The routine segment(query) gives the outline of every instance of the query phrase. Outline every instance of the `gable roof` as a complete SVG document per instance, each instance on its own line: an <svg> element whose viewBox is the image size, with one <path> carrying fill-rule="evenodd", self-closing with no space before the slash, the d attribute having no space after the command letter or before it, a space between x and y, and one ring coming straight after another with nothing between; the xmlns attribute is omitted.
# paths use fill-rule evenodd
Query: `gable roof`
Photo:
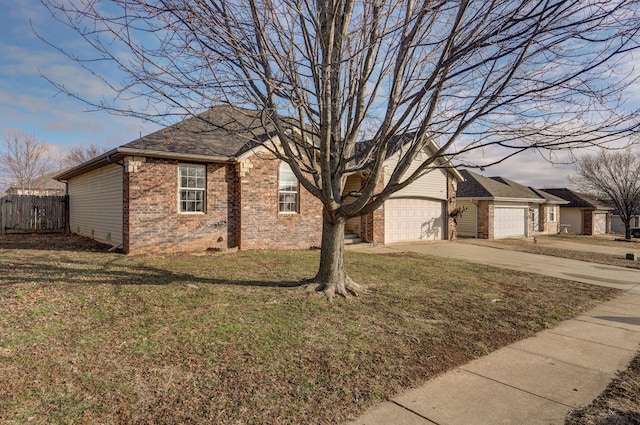
<svg viewBox="0 0 640 425"><path fill-rule="evenodd" d="M527 187L505 178L499 177L486 177L468 170L462 170L461 173L466 180L458 185L457 198L477 198L507 200L518 200L539 203L544 203L546 199Z"/></svg>
<svg viewBox="0 0 640 425"><path fill-rule="evenodd" d="M562 207L584 208L589 209L604 209L609 210L613 209L609 205L590 196L573 191L567 188L552 188L548 189L544 189L543 191L561 198L569 202Z"/></svg>
<svg viewBox="0 0 640 425"><path fill-rule="evenodd" d="M405 145L413 143L416 133L414 132L408 132L403 134L391 137L387 144L387 149L385 161L388 161L399 154ZM458 169L452 163L446 155L444 155L436 158L433 164L442 169L453 177L456 181L461 182L464 178ZM356 143L356 161L364 159L365 154L372 144L374 140L365 140L360 142ZM423 150L428 152L430 156L441 148L433 139L428 138ZM379 146L373 146L373 155L378 151Z"/></svg>
<svg viewBox="0 0 640 425"><path fill-rule="evenodd" d="M528 188L542 198L543 198L548 202L546 203L557 204L567 204L570 202L569 201L549 193L542 189L537 189L530 187Z"/></svg>
<svg viewBox="0 0 640 425"><path fill-rule="evenodd" d="M263 112L258 110L251 110L224 105L214 107L194 117L189 118L151 134L135 140L122 146L122 148L133 149L143 152L188 153L197 155L231 159L269 139L276 133L270 124L266 123Z"/></svg>
<svg viewBox="0 0 640 425"><path fill-rule="evenodd" d="M252 110L224 105L214 107L196 116L192 117L118 147L86 162L58 174L55 178L63 181L92 170L121 160L126 156L147 156L201 162L235 162L237 157L271 138L275 133L266 122L263 112L258 110Z"/></svg>
<svg viewBox="0 0 640 425"><path fill-rule="evenodd" d="M202 113L125 144L77 166L59 173L55 178L63 181L92 170L121 160L126 156L146 156L204 162L237 162L244 156L251 154L251 150L257 148L276 135L275 127L268 120L263 111L246 109L227 105L218 105ZM458 181L463 178L446 158L441 158L437 161ZM391 141L390 155L395 153L408 136L398 136ZM431 139L427 146L435 152L439 148ZM297 125L292 121L291 126Z"/></svg>

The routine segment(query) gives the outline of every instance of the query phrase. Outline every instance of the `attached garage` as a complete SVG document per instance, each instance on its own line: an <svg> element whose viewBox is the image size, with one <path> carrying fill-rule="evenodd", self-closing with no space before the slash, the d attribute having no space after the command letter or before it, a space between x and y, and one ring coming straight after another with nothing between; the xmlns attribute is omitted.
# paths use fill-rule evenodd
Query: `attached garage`
<svg viewBox="0 0 640 425"><path fill-rule="evenodd" d="M444 217L445 205L444 201L428 199L412 198L394 198L385 202L384 210L385 212L385 243L389 243L403 241L416 241L439 240L445 238L446 232L446 222Z"/></svg>
<svg viewBox="0 0 640 425"><path fill-rule="evenodd" d="M540 233L557 233L557 219L549 211L556 211L556 206L565 202L560 198L544 193L540 190L531 188L502 177L486 177L468 170L460 172L466 180L458 185L457 202L464 209L457 222L458 228L458 235L483 239L518 238L525 238Z"/></svg>
<svg viewBox="0 0 640 425"><path fill-rule="evenodd" d="M590 235L605 234L610 231L610 212L612 209L607 203L588 195L576 192L566 188L552 188L545 191L568 201L567 204L561 206L560 211L560 222L562 226L568 225L568 232L577 234Z"/></svg>
<svg viewBox="0 0 640 425"><path fill-rule="evenodd" d="M494 238L525 237L527 236L527 227L528 208L512 207L498 207L496 206L494 210Z"/></svg>

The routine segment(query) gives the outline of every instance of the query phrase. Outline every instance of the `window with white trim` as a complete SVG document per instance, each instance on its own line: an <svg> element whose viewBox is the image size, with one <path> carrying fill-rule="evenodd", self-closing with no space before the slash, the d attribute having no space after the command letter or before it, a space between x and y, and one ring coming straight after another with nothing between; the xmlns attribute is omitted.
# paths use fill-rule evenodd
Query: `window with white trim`
<svg viewBox="0 0 640 425"><path fill-rule="evenodd" d="M206 166L195 164L179 164L179 212L184 213L205 213L206 174Z"/></svg>
<svg viewBox="0 0 640 425"><path fill-rule="evenodd" d="M288 164L284 162L282 162L279 169L279 190L278 194L279 198L279 213L298 213L298 201L299 187L298 180Z"/></svg>
<svg viewBox="0 0 640 425"><path fill-rule="evenodd" d="M555 222L556 220L556 206L554 205L550 205L548 209L548 221L551 222Z"/></svg>

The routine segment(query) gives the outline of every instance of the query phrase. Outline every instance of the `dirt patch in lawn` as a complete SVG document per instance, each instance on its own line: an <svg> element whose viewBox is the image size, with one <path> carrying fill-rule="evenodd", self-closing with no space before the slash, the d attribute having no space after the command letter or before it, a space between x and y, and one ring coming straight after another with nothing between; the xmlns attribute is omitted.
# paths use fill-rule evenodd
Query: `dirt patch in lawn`
<svg viewBox="0 0 640 425"><path fill-rule="evenodd" d="M369 407L437 375L574 316L617 294L616 290L452 260L411 254L371 255L348 251L345 266L355 280L367 285L372 293L353 300L336 299L331 305L321 296L308 295L294 285L315 274L319 258L318 251L207 253L144 257L108 253L89 242L82 252L76 239L48 238L56 248L37 246L34 239L0 238L0 423L211 423L232 424L299 423L330 424L355 418Z"/></svg>
<svg viewBox="0 0 640 425"><path fill-rule="evenodd" d="M51 251L101 252L106 252L111 246L99 242L91 239L74 235L66 235L58 233L39 233L35 234L9 234L0 236L0 249L18 249L22 250L27 249Z"/></svg>

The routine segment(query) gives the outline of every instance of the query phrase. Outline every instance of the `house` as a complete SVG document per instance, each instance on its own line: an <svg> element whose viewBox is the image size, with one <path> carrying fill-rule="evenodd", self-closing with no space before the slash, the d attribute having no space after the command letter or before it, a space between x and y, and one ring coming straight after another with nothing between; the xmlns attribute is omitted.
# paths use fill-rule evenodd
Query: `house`
<svg viewBox="0 0 640 425"><path fill-rule="evenodd" d="M568 203L561 206L560 213L561 226L567 226L569 232L577 234L590 235L605 234L610 232L610 215L612 208L605 203L587 195L581 194L566 188L552 188L543 190L551 194L566 200Z"/></svg>
<svg viewBox="0 0 640 425"><path fill-rule="evenodd" d="M538 189L531 188L502 177L485 177L481 175L464 169L461 173L466 180L458 185L457 198L457 205L465 209L458 221L457 235L485 239L496 239L514 237L529 237L539 234L555 234L559 232L558 205L567 202L555 196Z"/></svg>
<svg viewBox="0 0 640 425"><path fill-rule="evenodd" d="M618 211L613 211L611 214L611 232L618 233L625 233L625 227L623 222ZM636 212L631 216L630 225L631 228L636 228L640 229L640 212Z"/></svg>
<svg viewBox="0 0 640 425"><path fill-rule="evenodd" d="M114 149L62 173L56 177L68 185L70 231L121 247L125 253L192 251L211 249L304 249L321 244L322 204L300 185L287 163L278 160L265 147L265 143L276 142L273 135L263 129L261 112L219 105L203 113ZM462 178L455 170L433 167L433 170L387 201L382 208L366 216L349 220L346 227L364 240L379 244L402 240L447 239L449 232L448 212L455 208L455 184ZM363 178L359 173L348 177L345 193L359 189ZM393 166L393 154L386 163Z"/></svg>
<svg viewBox="0 0 640 425"><path fill-rule="evenodd" d="M65 194L65 184L57 180L55 180L53 175L49 175L34 181L31 189L21 188L15 186L11 186L6 190L6 194L25 195L48 196L56 196Z"/></svg>

